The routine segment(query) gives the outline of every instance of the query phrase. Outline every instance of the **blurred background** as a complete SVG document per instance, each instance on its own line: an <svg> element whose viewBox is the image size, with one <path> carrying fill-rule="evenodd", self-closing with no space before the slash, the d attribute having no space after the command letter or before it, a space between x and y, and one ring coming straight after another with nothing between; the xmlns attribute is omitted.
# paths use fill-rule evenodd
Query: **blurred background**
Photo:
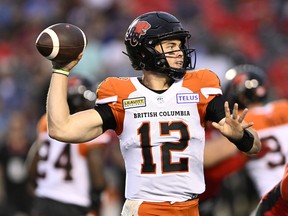
<svg viewBox="0 0 288 216"><path fill-rule="evenodd" d="M45 111L46 98L47 90L51 74L51 62L40 56L35 47L35 42L38 35L43 29L53 24L61 22L67 22L77 25L86 33L88 40L88 46L81 61L73 71L85 76L95 83L95 89L98 83L108 76L138 76L138 72L133 71L128 58L121 52L125 50L123 41L125 33L130 23L139 15L147 11L162 10L174 14L191 34L190 46L196 48L197 56L196 68L208 68L218 74L225 87L224 71L237 64L247 63L256 64L265 70L272 84L272 98L288 97L288 2L284 0L165 0L150 1L136 0L0 0L0 148L6 146L6 152L1 154L1 165L8 167L9 172L2 172L0 183L0 215L5 215L3 209L10 205L8 199L14 201L22 197L27 203L23 203L22 209L23 215L29 206L30 195L24 192L25 182L27 177L20 158L24 159L36 135L36 123ZM222 216L229 215L245 215L245 208L249 208L253 200L253 189L243 171L233 175L223 182L223 190L219 207ZM118 166L108 174L112 185L123 186ZM242 201L241 210L235 203ZM9 160L16 155L18 160ZM111 212L105 215L114 216ZM113 164L110 160L109 165Z"/></svg>

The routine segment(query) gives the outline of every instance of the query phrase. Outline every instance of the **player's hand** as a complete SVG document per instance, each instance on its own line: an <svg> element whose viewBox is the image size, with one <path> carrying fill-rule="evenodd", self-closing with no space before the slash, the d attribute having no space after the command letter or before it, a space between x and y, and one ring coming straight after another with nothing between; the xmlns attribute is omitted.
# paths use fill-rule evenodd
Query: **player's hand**
<svg viewBox="0 0 288 216"><path fill-rule="evenodd" d="M243 110L243 111L239 116L238 113L238 105L239 104L235 103L233 108L232 115L230 112L229 105L227 101L226 101L224 105L225 113L225 117L223 122L222 119L219 123L213 122L212 125L217 129L221 132L220 133L227 137L235 140L239 140L243 137L244 129L251 127L253 124L253 122L248 123L244 122L244 119L248 111L248 109L247 108Z"/></svg>
<svg viewBox="0 0 288 216"><path fill-rule="evenodd" d="M78 63L81 59L83 55L83 53L82 53L77 57L78 58L69 62L60 63L52 61L53 70L54 69L59 69L61 70L68 71L68 72L72 70L72 68L74 68Z"/></svg>

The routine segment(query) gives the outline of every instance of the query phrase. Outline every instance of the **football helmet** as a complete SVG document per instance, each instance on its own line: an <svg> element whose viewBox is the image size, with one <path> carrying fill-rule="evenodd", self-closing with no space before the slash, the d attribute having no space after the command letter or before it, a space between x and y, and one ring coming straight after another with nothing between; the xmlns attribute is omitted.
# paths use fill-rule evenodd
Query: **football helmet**
<svg viewBox="0 0 288 216"><path fill-rule="evenodd" d="M130 25L125 36L126 53L122 52L128 56L131 62L132 66L135 70L140 70L144 69L166 74L173 79L178 79L182 78L187 70L195 69L196 57L195 49L188 49L188 43L187 41L191 36L188 31L184 30L179 20L169 13L159 11L152 12L146 13L136 18ZM182 43L181 51L183 52L184 60L183 68L179 69L170 67L164 55L168 53L160 53L155 50L155 46L165 39L180 39ZM191 59L192 53L194 53L194 61L193 66Z"/></svg>
<svg viewBox="0 0 288 216"><path fill-rule="evenodd" d="M266 80L266 74L262 69L257 66L248 64L243 64L237 66L230 69L225 73L225 77L227 80L227 84L224 90L224 97L229 103L232 107L237 102L239 106L239 109L243 109L247 107L250 103L264 102L267 98L268 92L268 88Z"/></svg>
<svg viewBox="0 0 288 216"><path fill-rule="evenodd" d="M73 113L87 109L92 108L94 107L96 97L96 93L91 90L92 88L92 84L85 78L78 76L73 75L75 76L69 76L68 83L68 88L67 99L71 114L72 113Z"/></svg>

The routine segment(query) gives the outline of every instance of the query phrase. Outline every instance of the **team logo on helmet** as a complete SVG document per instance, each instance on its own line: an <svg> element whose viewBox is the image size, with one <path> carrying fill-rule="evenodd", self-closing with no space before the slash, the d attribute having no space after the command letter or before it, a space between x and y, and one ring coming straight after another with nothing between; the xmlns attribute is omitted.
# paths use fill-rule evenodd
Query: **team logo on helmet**
<svg viewBox="0 0 288 216"><path fill-rule="evenodd" d="M140 37L143 35L145 35L147 31L148 30L152 27L151 26L147 21L136 21L132 23L127 32L125 37L125 41L131 40L130 41L131 46L136 47L134 46L138 45Z"/></svg>

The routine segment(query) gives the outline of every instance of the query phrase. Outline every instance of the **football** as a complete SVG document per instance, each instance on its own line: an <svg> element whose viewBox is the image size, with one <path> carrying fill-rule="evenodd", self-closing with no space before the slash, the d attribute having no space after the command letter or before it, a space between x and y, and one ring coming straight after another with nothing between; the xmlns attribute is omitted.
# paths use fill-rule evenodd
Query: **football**
<svg viewBox="0 0 288 216"><path fill-rule="evenodd" d="M74 25L67 23L58 23L48 27L41 32L38 36L35 43L36 47L40 54L49 60L53 61L60 64L67 63L77 58L79 54L83 52L86 47L87 43L87 39L85 33L78 27Z"/></svg>

